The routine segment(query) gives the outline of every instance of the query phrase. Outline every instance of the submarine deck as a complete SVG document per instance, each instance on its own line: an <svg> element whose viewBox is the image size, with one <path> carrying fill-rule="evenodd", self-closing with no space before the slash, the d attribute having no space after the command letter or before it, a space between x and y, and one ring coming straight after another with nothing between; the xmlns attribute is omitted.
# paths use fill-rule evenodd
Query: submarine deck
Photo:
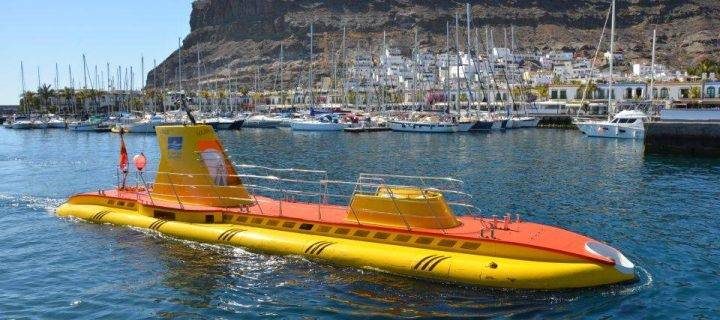
<svg viewBox="0 0 720 320"><path fill-rule="evenodd" d="M452 228L439 229L419 228L409 228L363 223L348 219L348 206L299 202L256 196L256 203L242 207L218 207L185 203L151 198L146 191L124 190L111 189L98 192L81 193L77 196L105 197L128 201L135 201L143 206L188 212L220 212L227 214L248 215L281 218L313 223L321 223L341 226L356 227L361 226L367 229L401 232L459 239L503 243L557 252L611 265L615 263L612 259L586 251L585 244L594 240L588 237L556 227L529 222L511 220L506 224L503 219L493 219L468 216L459 216L460 225ZM490 234L490 225L495 226Z"/></svg>

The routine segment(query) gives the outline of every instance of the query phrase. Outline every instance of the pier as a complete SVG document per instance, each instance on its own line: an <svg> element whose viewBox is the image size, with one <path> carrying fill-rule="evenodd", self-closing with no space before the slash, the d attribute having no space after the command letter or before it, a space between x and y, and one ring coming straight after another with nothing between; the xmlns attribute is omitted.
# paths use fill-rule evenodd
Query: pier
<svg viewBox="0 0 720 320"><path fill-rule="evenodd" d="M644 142L646 154L681 154L707 156L720 156L720 121L660 121L645 123L646 136Z"/></svg>

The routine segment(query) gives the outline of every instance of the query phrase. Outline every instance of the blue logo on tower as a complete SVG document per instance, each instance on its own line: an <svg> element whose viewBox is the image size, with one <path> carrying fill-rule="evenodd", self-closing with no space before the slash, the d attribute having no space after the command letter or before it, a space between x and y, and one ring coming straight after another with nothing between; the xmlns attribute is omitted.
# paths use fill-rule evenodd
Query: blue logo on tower
<svg viewBox="0 0 720 320"><path fill-rule="evenodd" d="M182 137L174 137L170 136L172 137L168 137L167 143L169 156L172 158L180 158L182 153L182 149L183 139Z"/></svg>

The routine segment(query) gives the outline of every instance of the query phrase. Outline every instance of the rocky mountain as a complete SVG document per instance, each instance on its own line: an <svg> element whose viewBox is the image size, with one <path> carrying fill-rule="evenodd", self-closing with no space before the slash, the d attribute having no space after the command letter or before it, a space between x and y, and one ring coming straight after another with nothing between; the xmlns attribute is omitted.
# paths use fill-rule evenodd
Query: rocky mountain
<svg viewBox="0 0 720 320"><path fill-rule="evenodd" d="M454 14L460 13L460 26L464 27L464 2L440 0L371 0L367 1L315 0L195 0L190 19L191 33L184 39L181 52L183 87L194 88L198 82L224 84L230 76L235 86L252 87L259 67L259 80L265 90L277 83L280 46L285 48L285 70L283 79L287 86L296 85L300 74L306 75L309 55L309 25L315 25L315 69L318 77L330 74L335 55L330 52L340 52L343 25L347 31L347 55L357 49L377 51L382 44L382 33L386 31L389 45L409 52L413 42L414 28L418 28L420 49L438 52L444 47L447 21L454 26ZM704 58L720 59L720 1L698 0L617 0L617 47L628 59L649 58L651 49L651 38L653 27L658 30L657 53L659 61L674 67L685 67ZM496 46L503 45L510 26L514 26L515 41L519 52L556 49L571 50L591 56L597 45L611 2L607 0L472 0L472 25L480 28L480 41L484 43L484 27L492 30ZM148 85L177 87L178 51L175 51L148 75ZM198 73L198 54L202 62ZM608 48L605 40L602 49Z"/></svg>

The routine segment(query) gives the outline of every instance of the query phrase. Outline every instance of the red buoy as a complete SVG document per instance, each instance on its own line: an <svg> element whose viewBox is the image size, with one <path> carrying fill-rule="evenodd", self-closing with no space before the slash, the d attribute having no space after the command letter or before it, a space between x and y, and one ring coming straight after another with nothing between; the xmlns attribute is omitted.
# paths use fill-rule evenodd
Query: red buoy
<svg viewBox="0 0 720 320"><path fill-rule="evenodd" d="M145 167L147 162L147 160L143 153L134 156L133 159L135 166L136 167L138 171L142 171Z"/></svg>

